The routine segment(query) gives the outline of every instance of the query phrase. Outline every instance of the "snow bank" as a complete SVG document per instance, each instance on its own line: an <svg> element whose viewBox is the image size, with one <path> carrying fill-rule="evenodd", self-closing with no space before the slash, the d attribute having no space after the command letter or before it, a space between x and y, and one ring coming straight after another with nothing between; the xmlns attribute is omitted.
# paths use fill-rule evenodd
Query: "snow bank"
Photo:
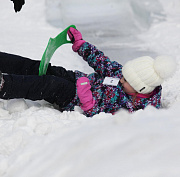
<svg viewBox="0 0 180 177"><path fill-rule="evenodd" d="M131 0L100 0L96 1L94 0L90 1L76 0L77 1L69 0L46 0L46 20L51 24L56 27L64 28L71 24L75 24L82 33L85 40L92 43L97 46L109 56L113 60L115 60L123 64L128 60L138 57L142 55L149 55L153 56L157 55L152 51L148 50L143 50L139 49L138 45L143 45L143 42L138 39L136 35L142 32L147 30L153 24L165 20L165 15L161 3L157 0L147 0L143 1Z"/></svg>
<svg viewBox="0 0 180 177"><path fill-rule="evenodd" d="M135 177L144 176L150 177L155 176L161 176L166 177L179 175L179 167L180 159L178 157L180 144L179 139L180 129L179 131L180 122L178 117L179 111L175 111L177 116L173 116L172 110L167 111L165 110L159 111L151 107L144 111L140 111L132 115L124 111L119 112L116 116L112 117L108 115L102 114L91 119L86 119L76 112L70 114L65 112L61 114L55 112L48 108L40 109L31 108L18 116L18 120L12 125L13 131L7 138L3 138L6 145L6 151L2 153L9 155L7 161L4 160L2 166L9 166L5 176L21 177L25 176L32 177L42 176L47 177L51 176L55 177L62 176L69 177L78 176L82 177L99 176L107 177L112 176L131 176ZM43 118L37 117L35 117L43 114ZM52 113L52 117L47 116Z"/></svg>
<svg viewBox="0 0 180 177"><path fill-rule="evenodd" d="M87 35L94 36L117 36L119 35L124 37L125 36L138 33L139 32L150 27L152 23L156 20L157 21L163 20L164 15L163 14L163 10L161 5L158 0L148 0L144 1L130 0L98 0L100 1L93 0L89 1L79 0L74 1L72 0L46 0L46 17L48 21L55 26L59 26L64 28L70 24L76 24L81 30L81 31Z"/></svg>

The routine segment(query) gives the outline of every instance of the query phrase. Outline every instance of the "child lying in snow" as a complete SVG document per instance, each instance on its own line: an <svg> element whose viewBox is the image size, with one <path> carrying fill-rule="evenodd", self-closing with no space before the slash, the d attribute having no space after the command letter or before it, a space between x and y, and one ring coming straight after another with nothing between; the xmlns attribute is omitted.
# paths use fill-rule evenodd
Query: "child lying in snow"
<svg viewBox="0 0 180 177"><path fill-rule="evenodd" d="M4 73L8 74L1 74L1 85L0 98L4 99L21 98L36 100L43 99L51 103L56 103L59 107L61 111L72 111L76 105L81 107L86 116L90 117L101 112L111 113L113 114L121 108L125 108L131 112L141 109L143 109L148 105L152 105L157 108L160 108L161 92L161 85L165 78L167 78L172 75L175 70L176 65L175 61L166 57L159 56L155 60L150 57L146 56L129 61L124 66L114 61L113 62L94 46L83 40L80 32L74 28L70 28L68 34L73 44L72 49L80 55L96 72L88 75L79 71L68 71L61 67L52 66L49 64L47 72L47 75L42 76L38 76L39 66L40 62L19 56L4 53L0 53L0 70Z"/></svg>

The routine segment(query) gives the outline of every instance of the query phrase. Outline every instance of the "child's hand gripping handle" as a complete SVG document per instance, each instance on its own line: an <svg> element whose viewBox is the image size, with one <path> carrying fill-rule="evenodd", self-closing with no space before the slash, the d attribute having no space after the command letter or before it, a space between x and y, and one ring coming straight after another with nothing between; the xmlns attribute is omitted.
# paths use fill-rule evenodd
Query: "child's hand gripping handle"
<svg viewBox="0 0 180 177"><path fill-rule="evenodd" d="M73 44L72 48L74 52L77 52L81 46L81 45L85 43L86 42L82 39L82 35L77 29L70 27L67 33L68 33L68 35L70 39Z"/></svg>
<svg viewBox="0 0 180 177"><path fill-rule="evenodd" d="M86 111L90 109L94 106L95 102L95 100L93 98L92 93L90 89L91 89L91 84L90 86L89 79L86 77L82 77L78 79L76 84L77 88L77 93L80 100L80 102L82 105L81 104L81 109L84 111Z"/></svg>

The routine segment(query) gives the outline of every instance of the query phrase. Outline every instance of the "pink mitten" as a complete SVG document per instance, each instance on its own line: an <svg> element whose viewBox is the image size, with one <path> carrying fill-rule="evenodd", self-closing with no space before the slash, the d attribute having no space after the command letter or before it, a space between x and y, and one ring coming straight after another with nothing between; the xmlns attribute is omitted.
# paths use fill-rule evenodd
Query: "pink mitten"
<svg viewBox="0 0 180 177"><path fill-rule="evenodd" d="M82 36L80 32L74 28L70 27L67 33L68 33L68 35L73 44L72 48L74 52L77 52L82 44L86 42L82 39Z"/></svg>
<svg viewBox="0 0 180 177"><path fill-rule="evenodd" d="M89 82L89 79L86 77L82 77L78 79L76 84L77 88L77 93L81 103L82 104L81 107L82 110L86 111L90 109L94 106L95 102L95 100L93 98L91 90L90 91L91 86Z"/></svg>

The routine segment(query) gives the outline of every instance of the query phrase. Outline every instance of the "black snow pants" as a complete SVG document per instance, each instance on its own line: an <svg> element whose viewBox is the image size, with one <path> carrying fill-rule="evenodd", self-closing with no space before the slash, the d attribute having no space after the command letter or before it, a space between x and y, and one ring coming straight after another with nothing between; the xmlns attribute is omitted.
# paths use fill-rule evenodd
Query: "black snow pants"
<svg viewBox="0 0 180 177"><path fill-rule="evenodd" d="M28 58L23 57L11 54L0 52L0 70L3 74L4 83L3 87L0 92L0 99L4 99L23 98L33 100L41 100L43 99L51 103L56 103L61 108L65 107L70 101L74 98L76 90L76 85L75 72L66 70L62 67L51 66L50 63L48 67L47 74L42 76L38 76L39 71L39 67L40 61L36 60L32 60Z"/></svg>

